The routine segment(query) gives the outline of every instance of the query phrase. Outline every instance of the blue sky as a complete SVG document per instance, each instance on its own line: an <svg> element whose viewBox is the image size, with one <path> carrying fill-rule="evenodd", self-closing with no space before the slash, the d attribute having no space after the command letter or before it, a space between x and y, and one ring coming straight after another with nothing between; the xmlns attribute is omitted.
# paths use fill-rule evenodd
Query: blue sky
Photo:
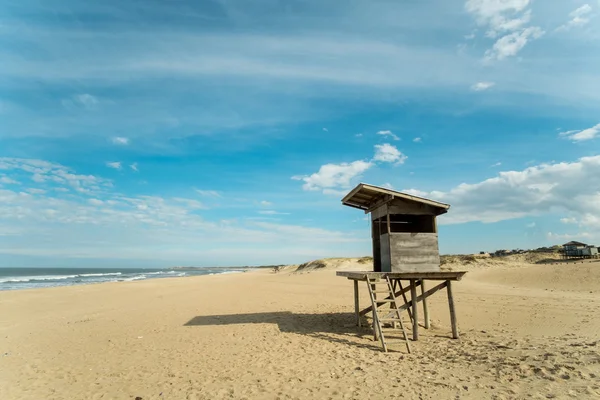
<svg viewBox="0 0 600 400"><path fill-rule="evenodd" d="M341 206L340 197L360 181L423 195L453 205L449 213L439 219L441 252L450 253L545 246L576 239L600 245L600 1L499 0L427 1L163 1L44 2L24 0L2 4L0 19L0 266L100 266L247 265L300 262L324 256L356 256L370 254L369 225L361 211Z"/></svg>

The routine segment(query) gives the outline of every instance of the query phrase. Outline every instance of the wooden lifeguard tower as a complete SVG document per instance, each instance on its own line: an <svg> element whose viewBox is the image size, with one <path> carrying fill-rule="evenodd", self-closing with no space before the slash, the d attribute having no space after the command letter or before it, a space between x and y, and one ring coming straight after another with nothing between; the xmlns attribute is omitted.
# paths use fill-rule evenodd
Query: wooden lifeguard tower
<svg viewBox="0 0 600 400"><path fill-rule="evenodd" d="M344 205L360 209L371 216L371 229L374 266L373 271L340 271L336 274L354 281L355 309L357 325L361 325L361 317L372 312L374 337L381 340L383 350L388 351L383 331L384 324L390 322L395 329L399 324L409 353L410 347L402 319L402 311L407 310L413 329L413 340L418 340L418 303L422 301L425 329L430 327L426 298L443 288L447 289L453 338L459 338L451 285L452 281L460 280L466 272L461 271L441 272L436 217L449 211L450 205L372 185L361 183L344 197L342 201ZM358 284L361 280L366 282L372 305L360 312ZM431 289L425 290L425 280L443 281ZM378 293L387 293L386 297L378 300ZM417 296L417 287L421 287L421 295ZM405 288L401 281L409 282ZM409 291L411 295L410 302L407 297Z"/></svg>

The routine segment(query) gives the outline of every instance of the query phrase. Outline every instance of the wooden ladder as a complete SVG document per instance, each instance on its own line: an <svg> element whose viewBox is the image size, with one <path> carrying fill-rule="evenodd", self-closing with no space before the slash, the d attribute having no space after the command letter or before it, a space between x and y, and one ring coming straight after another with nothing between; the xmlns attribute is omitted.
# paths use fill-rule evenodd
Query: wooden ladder
<svg viewBox="0 0 600 400"><path fill-rule="evenodd" d="M388 351L383 331L382 322L391 322L394 329L398 323L402 331L403 339L406 345L408 353L411 353L410 343L401 317L401 310L398 309L393 285L391 280L386 275L385 280L375 279L367 279L367 284L372 304L373 316L373 326L375 338L379 338L384 352ZM377 293L386 293L387 297L377 300ZM386 310L380 310L381 305L390 304L390 308ZM377 285L386 285L385 289L379 289Z"/></svg>

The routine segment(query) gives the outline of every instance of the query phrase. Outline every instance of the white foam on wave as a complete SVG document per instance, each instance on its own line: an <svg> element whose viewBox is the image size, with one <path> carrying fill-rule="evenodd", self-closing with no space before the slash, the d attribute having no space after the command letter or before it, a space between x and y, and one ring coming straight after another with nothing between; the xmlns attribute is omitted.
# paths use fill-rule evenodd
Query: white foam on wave
<svg viewBox="0 0 600 400"><path fill-rule="evenodd" d="M119 281L132 281L144 279L147 279L147 276L145 275L140 275L136 276L122 279Z"/></svg>
<svg viewBox="0 0 600 400"><path fill-rule="evenodd" d="M123 274L120 272L115 272L113 273L96 273L84 274L80 274L77 276L82 277L92 277L111 276L118 276Z"/></svg>
<svg viewBox="0 0 600 400"><path fill-rule="evenodd" d="M226 271L222 272L218 272L207 274L210 275L214 275L231 274L242 273L245 271Z"/></svg>
<svg viewBox="0 0 600 400"><path fill-rule="evenodd" d="M35 281L58 280L62 280L74 278L79 275L40 275L38 276L29 276L9 277L1 278L0 283L8 283L27 282Z"/></svg>

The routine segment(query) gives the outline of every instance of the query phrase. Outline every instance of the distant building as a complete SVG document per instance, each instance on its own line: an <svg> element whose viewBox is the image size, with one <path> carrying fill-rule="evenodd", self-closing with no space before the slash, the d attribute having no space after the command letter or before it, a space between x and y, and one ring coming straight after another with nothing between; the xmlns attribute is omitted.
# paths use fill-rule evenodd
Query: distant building
<svg viewBox="0 0 600 400"><path fill-rule="evenodd" d="M598 257L598 247L588 245L584 243L575 241L572 241L567 243L563 244L563 254L565 258L587 258Z"/></svg>

